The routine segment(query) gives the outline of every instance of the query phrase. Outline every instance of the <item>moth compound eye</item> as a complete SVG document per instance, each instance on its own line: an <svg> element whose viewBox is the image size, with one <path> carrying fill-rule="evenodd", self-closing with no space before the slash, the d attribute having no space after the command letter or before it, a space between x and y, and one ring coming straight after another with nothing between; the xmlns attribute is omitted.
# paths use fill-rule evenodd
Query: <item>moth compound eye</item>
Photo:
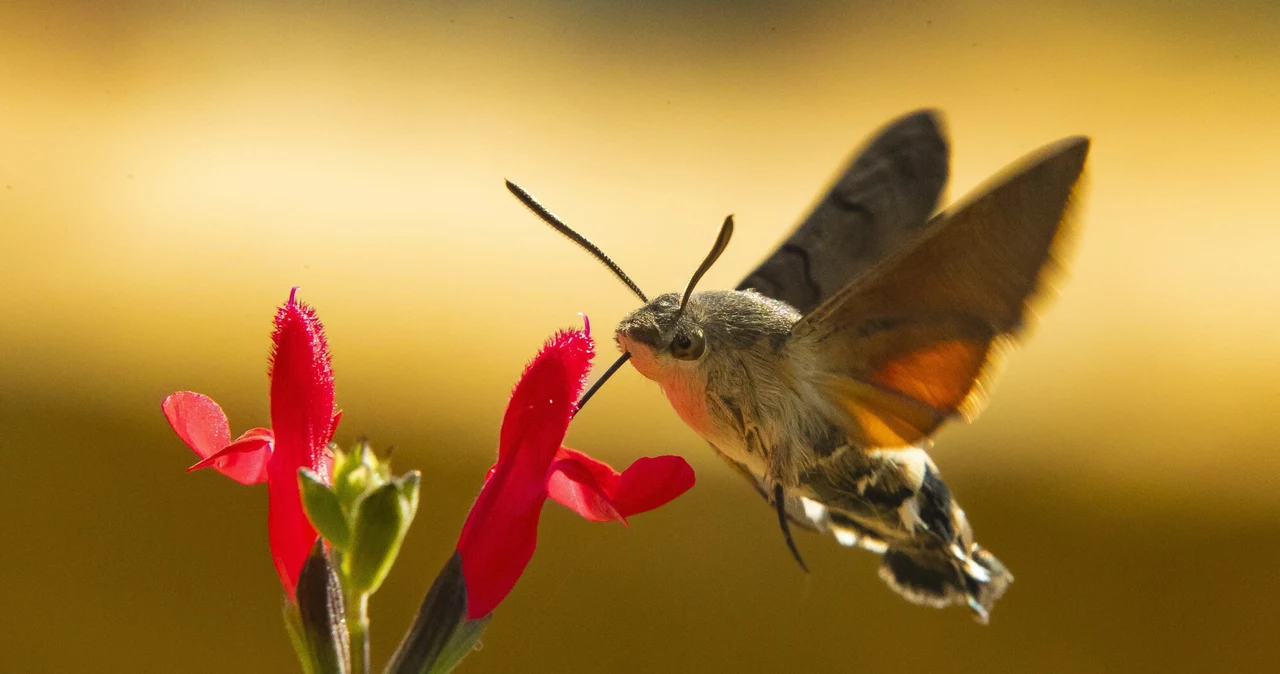
<svg viewBox="0 0 1280 674"><path fill-rule="evenodd" d="M670 349L673 356L678 359L691 361L699 359L705 353L705 340L701 331L694 330L688 333L678 333L672 343Z"/></svg>

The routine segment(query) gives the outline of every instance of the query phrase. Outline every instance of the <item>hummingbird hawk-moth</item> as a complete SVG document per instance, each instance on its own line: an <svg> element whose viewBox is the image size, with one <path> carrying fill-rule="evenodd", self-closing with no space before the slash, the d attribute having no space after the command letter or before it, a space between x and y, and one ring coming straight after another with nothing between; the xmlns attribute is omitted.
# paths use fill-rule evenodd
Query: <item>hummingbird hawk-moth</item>
<svg viewBox="0 0 1280 674"><path fill-rule="evenodd" d="M680 417L774 506L793 556L804 567L788 525L832 534L841 543L881 554L880 577L910 602L932 606L967 605L981 623L1014 578L998 559L975 541L969 523L927 452L932 434L948 419L977 417L990 387L994 362L1024 327L1029 301L1054 263L1090 145L1086 137L1068 137L1033 151L944 212L933 213L948 176L948 145L936 111L917 111L887 124L866 144L794 233L735 289L694 292L695 285L727 245L733 230L732 216L726 219L711 251L681 294L667 293L650 300L606 255L508 180L508 188L539 216L600 259L646 304L621 320L615 338L623 354L584 397L579 406L628 358L641 374L659 384Z"/></svg>

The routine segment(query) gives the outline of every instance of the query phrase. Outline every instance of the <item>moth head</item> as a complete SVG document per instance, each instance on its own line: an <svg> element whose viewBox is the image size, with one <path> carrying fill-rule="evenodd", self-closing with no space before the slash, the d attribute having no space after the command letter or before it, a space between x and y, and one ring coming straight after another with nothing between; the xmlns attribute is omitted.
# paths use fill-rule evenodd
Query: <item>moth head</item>
<svg viewBox="0 0 1280 674"><path fill-rule="evenodd" d="M651 380L666 382L675 377L730 366L735 353L740 356L763 349L757 356L764 357L785 341L799 315L791 306L749 291L716 290L692 294L680 311L681 297L674 293L659 296L625 317L618 326L615 338L621 351L631 354L631 362L639 372Z"/></svg>
<svg viewBox="0 0 1280 674"><path fill-rule="evenodd" d="M671 293L659 296L625 318L619 326L617 337L620 348L631 355L634 366L648 378L661 381L660 370L671 367L675 361L696 365L707 353L707 332L699 320L702 316L704 294L695 297L692 292L700 279L727 247L733 231L733 222L731 214L725 220L711 250L691 277L682 296Z"/></svg>
<svg viewBox="0 0 1280 674"><path fill-rule="evenodd" d="M701 296L694 296L682 307L681 295L669 293L657 297L624 318L618 326L615 337L620 349L632 355L631 363L648 379L663 380L663 373L674 367L695 367L708 353L707 332L697 319L702 305Z"/></svg>

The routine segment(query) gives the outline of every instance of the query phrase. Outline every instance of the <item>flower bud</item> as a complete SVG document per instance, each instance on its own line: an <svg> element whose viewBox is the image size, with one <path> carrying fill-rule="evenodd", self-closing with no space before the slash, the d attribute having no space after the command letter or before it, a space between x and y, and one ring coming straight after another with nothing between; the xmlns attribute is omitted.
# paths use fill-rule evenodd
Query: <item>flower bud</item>
<svg viewBox="0 0 1280 674"><path fill-rule="evenodd" d="M396 557L417 508L420 474L415 470L397 478L392 477L389 460L379 459L365 441L346 452L331 444L334 456L333 487L326 486L319 476L307 470L299 470L299 482L305 509L315 528L341 555L341 573L348 593L369 594L380 586Z"/></svg>
<svg viewBox="0 0 1280 674"><path fill-rule="evenodd" d="M362 442L349 452L345 452L334 446L334 473L333 488L344 511L349 516L354 512L356 504L367 492L383 483L385 479L378 479L389 467L379 470L379 463L367 442Z"/></svg>

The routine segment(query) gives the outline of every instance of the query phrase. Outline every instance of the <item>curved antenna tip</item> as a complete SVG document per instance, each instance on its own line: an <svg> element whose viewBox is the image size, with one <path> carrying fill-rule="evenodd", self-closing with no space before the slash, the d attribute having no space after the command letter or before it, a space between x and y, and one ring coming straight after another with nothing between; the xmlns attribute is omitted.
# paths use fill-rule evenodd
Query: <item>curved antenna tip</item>
<svg viewBox="0 0 1280 674"><path fill-rule="evenodd" d="M681 316L690 297L697 284L728 246L734 230L733 214L729 214L724 220L717 237L710 251L691 278L684 293L676 318Z"/></svg>

